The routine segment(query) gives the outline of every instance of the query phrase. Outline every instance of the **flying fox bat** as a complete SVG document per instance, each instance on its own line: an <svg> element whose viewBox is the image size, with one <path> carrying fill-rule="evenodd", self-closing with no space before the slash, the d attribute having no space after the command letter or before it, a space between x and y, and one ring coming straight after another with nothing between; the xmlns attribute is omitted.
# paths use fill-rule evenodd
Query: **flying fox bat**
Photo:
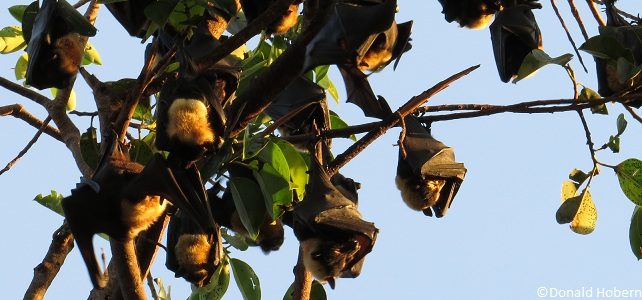
<svg viewBox="0 0 642 300"><path fill-rule="evenodd" d="M205 232L187 216L180 210L171 217L168 227L167 240L167 246L166 267L175 273L175 277L182 277L191 283L199 287L206 285L210 280L215 271L218 266L223 255L221 234L217 225L213 233L209 233Z"/></svg>
<svg viewBox="0 0 642 300"><path fill-rule="evenodd" d="M508 6L501 11L497 13L494 21L490 26L491 38L496 64L500 78L503 82L507 82L517 75L525 57L533 50L542 48L542 37L537 22L531 10L535 8L539 9L542 5L534 1L528 0L524 0L513 6Z"/></svg>
<svg viewBox="0 0 642 300"><path fill-rule="evenodd" d="M44 0L32 24L26 24L28 19L24 20L23 28L32 28L30 32L25 32L25 38L28 42L27 51L29 59L25 83L39 89L55 87L60 89L68 87L80 67L84 51L84 43L82 36L92 36L96 35L96 30L83 16L64 0Z"/></svg>
<svg viewBox="0 0 642 300"><path fill-rule="evenodd" d="M62 206L68 223L71 229L84 261L89 271L91 280L95 288L101 288L105 286L107 280L101 271L95 256L92 240L94 233L105 233L115 240L124 241L133 239L142 231L146 229L164 214L168 200L182 209L191 201L187 198L194 197L194 192L188 191L186 196L170 169L164 165L164 158L159 154L150 160L145 167L129 160L125 151L119 143L115 141L108 152L102 158L91 180L80 183L76 188L72 190L71 195L62 200ZM210 227L205 229L211 231Z"/></svg>
<svg viewBox="0 0 642 300"><path fill-rule="evenodd" d="M152 21L148 19L144 12L146 7L156 1L152 0L127 0L125 1L104 3L105 5L114 17L128 33L131 36L140 38L144 38Z"/></svg>
<svg viewBox="0 0 642 300"><path fill-rule="evenodd" d="M286 33L297 24L298 18L298 11L299 5L303 0L297 0L292 3L282 14L276 21L268 25L267 32L269 34L275 33L273 34L281 35ZM241 0L240 4L249 23L258 17L270 7L276 0Z"/></svg>
<svg viewBox="0 0 642 300"><path fill-rule="evenodd" d="M493 18L496 13L501 10L502 6L501 1L497 0L439 0L439 1L443 8L442 12L444 15L446 21L450 23L454 21L458 23L462 27L466 27L472 29L481 29L487 26Z"/></svg>
<svg viewBox="0 0 642 300"><path fill-rule="evenodd" d="M363 71L379 71L394 60L398 62L401 54L410 49L409 39L412 26L412 22L397 24L394 20L396 1L391 0L381 1L356 1L352 3L337 3L329 20L319 33L307 47L305 67L306 70L319 65L336 64L339 68L343 77L348 97L348 102L352 102L361 108L366 116L384 118L387 113L384 109L372 90Z"/></svg>
<svg viewBox="0 0 642 300"><path fill-rule="evenodd" d="M316 279L322 282L328 282L333 289L336 277L355 277L359 274L365 255L369 253L374 245L378 231L374 224L363 220L355 202L346 197L332 184L328 175L318 161L313 156L310 178L310 182L307 187L305 199L294 208L292 220L294 232L301 245L304 265Z"/></svg>
<svg viewBox="0 0 642 300"><path fill-rule="evenodd" d="M434 211L435 216L439 218L446 214L464 178L466 170L463 164L455 161L454 150L435 139L431 135L414 116L405 117L406 133L403 142L403 149L405 149L405 158L400 147L399 159L397 169L396 184L401 193L402 198L409 207L415 210L421 211L428 216L432 216Z"/></svg>
<svg viewBox="0 0 642 300"><path fill-rule="evenodd" d="M607 20L607 29L615 29L608 32L624 47L630 50L633 58L632 63L636 66L642 65L642 42L634 30L634 27L621 16L618 14L617 9L614 5L614 0L605 1ZM596 58L596 71L598 78L598 93L604 97L608 97L617 93L626 88L627 83L619 81L617 69L617 62L612 59Z"/></svg>

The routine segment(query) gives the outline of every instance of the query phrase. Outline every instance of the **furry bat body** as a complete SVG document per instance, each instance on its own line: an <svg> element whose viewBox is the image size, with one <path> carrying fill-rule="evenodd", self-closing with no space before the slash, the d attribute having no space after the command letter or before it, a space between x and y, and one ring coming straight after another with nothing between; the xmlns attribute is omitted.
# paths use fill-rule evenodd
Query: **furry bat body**
<svg viewBox="0 0 642 300"><path fill-rule="evenodd" d="M287 33L290 29L296 25L298 21L298 11L299 5L303 0L298 0L293 2L283 14L277 20L270 24L268 26L267 30L268 34L274 33L280 35ZM251 22L264 12L273 4L274 0L241 0L240 3L248 22Z"/></svg>

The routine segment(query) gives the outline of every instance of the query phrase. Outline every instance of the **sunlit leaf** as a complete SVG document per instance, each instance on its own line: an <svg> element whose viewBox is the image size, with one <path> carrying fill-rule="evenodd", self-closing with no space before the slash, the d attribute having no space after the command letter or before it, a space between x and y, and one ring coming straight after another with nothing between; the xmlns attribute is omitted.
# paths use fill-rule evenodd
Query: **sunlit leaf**
<svg viewBox="0 0 642 300"><path fill-rule="evenodd" d="M293 145L286 141L278 139L276 142L279 147L282 151L288 163L289 168L290 172L291 186L296 191L298 199L303 199L305 192L305 186L307 185L309 177L307 171L308 171L308 167L300 152L295 149Z"/></svg>
<svg viewBox="0 0 642 300"><path fill-rule="evenodd" d="M246 263L238 259L230 258L230 263L232 267L233 275L239 289L242 295L244 300L261 300L261 293L260 282L258 277L252 268Z"/></svg>
<svg viewBox="0 0 642 300"><path fill-rule="evenodd" d="M230 280L230 264L225 260L220 263L208 284L202 287L194 289L188 300L219 300L223 298L227 291L229 286Z"/></svg>
<svg viewBox="0 0 642 300"><path fill-rule="evenodd" d="M551 57L546 53L542 50L538 49L534 49L525 57L519 69L518 73L516 77L512 82L515 83L532 75L538 70L543 67L549 64L556 64L562 66L566 65L572 58L574 56L568 53L561 56L554 58Z"/></svg>
<svg viewBox="0 0 642 300"><path fill-rule="evenodd" d="M168 286L166 290L163 282L161 278L155 278L154 281L158 286L158 293L157 291L158 300L171 300L171 286Z"/></svg>
<svg viewBox="0 0 642 300"><path fill-rule="evenodd" d="M85 45L85 51L83 56L82 63L84 65L94 64L98 65L102 65L102 61L99 53L93 45L89 42Z"/></svg>
<svg viewBox="0 0 642 300"><path fill-rule="evenodd" d="M562 202L563 202L571 198L576 196L577 191L577 187L575 183L569 180L565 180L562 185L561 196L561 198Z"/></svg>
<svg viewBox="0 0 642 300"><path fill-rule="evenodd" d="M62 207L61 202L64 197L60 194L55 191L56 190L51 190L51 194L44 196L41 194L39 194L33 199L40 204L62 216L65 216Z"/></svg>
<svg viewBox="0 0 642 300"><path fill-rule="evenodd" d="M330 110L330 123L331 129L335 130L336 129L341 129L349 127L349 125L334 112ZM349 136L349 138L354 141L358 141L355 135L354 134Z"/></svg>
<svg viewBox="0 0 642 300"><path fill-rule="evenodd" d="M67 112L74 110L76 106L76 93L74 89L72 89L70 93L69 98L67 102L66 109ZM50 88L50 91L52 95L54 98L57 96L58 90L57 88Z"/></svg>
<svg viewBox="0 0 642 300"><path fill-rule="evenodd" d="M581 91L578 98L581 100L597 100L603 98L597 92L589 88L585 87L581 90ZM591 107L591 112L594 114L601 114L608 115L608 111L606 106L605 104L601 104L601 105Z"/></svg>
<svg viewBox="0 0 642 300"><path fill-rule="evenodd" d="M9 13L14 17L17 21L22 22L22 19L25 11L27 7L27 5L15 5L8 8Z"/></svg>
<svg viewBox="0 0 642 300"><path fill-rule="evenodd" d="M26 74L28 66L28 57L27 53L23 53L18 59L15 66L14 71L16 79L17 80L22 80L26 78Z"/></svg>
<svg viewBox="0 0 642 300"><path fill-rule="evenodd" d="M572 221L570 225L571 230L576 233L581 234L589 234L593 232L596 226L597 218L597 210L590 193L587 188L582 194L581 203L575 217Z"/></svg>
<svg viewBox="0 0 642 300"><path fill-rule="evenodd" d="M309 299L312 300L327 300L327 295L324 288L322 284L321 284L316 280L314 280L311 287L311 290ZM283 298L283 300L293 300L293 289L294 285L292 283L288 289L285 294Z"/></svg>
<svg viewBox="0 0 642 300"><path fill-rule="evenodd" d="M20 50L26 46L26 43L23 37L22 30L20 26L10 26L0 29L0 54L6 54L14 52Z"/></svg>
<svg viewBox="0 0 642 300"><path fill-rule="evenodd" d="M617 165L615 169L621 188L624 193L631 201L637 205L642 205L642 161L636 158L632 158L624 161Z"/></svg>
<svg viewBox="0 0 642 300"><path fill-rule="evenodd" d="M276 219L281 213L283 209L281 208L288 206L292 203L292 199L293 195L290 189L289 178L285 178L279 174L270 164L264 164L259 171L253 170L254 176L258 183L263 194L265 203L266 209L272 219Z"/></svg>
<svg viewBox="0 0 642 300"><path fill-rule="evenodd" d="M272 166L283 178L289 178L290 174L290 169L288 163L282 150L273 141L269 141L266 145L261 151L258 156L261 161Z"/></svg>
<svg viewBox="0 0 642 300"><path fill-rule="evenodd" d="M225 228L221 228L221 234L224 239L233 247L241 251L246 251L249 247L244 237L240 235L236 234L233 235L228 232Z"/></svg>

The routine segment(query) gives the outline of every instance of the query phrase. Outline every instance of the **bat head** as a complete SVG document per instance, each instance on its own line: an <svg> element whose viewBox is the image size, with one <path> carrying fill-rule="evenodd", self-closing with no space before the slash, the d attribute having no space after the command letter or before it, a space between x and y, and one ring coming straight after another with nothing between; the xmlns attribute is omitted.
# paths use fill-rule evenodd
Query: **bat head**
<svg viewBox="0 0 642 300"><path fill-rule="evenodd" d="M484 28L489 24L496 12L497 12L501 9L501 5L500 1L494 0L439 0L439 1L443 8L442 12L444 15L446 21L450 23L454 21L458 23L462 27L466 27L472 29L480 29Z"/></svg>
<svg viewBox="0 0 642 300"><path fill-rule="evenodd" d="M438 218L445 215L453 200L464 178L466 170L463 164L455 162L454 150L433 138L427 130L412 116L405 118L406 130L406 135L403 143L405 154L400 150L396 179L395 180L404 201L411 209L423 211L427 215L432 216L431 208Z"/></svg>

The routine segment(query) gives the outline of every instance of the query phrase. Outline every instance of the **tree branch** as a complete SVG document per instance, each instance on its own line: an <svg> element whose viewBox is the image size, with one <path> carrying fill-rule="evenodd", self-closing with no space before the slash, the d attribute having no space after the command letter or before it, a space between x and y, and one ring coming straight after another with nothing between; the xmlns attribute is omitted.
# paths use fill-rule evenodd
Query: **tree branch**
<svg viewBox="0 0 642 300"><path fill-rule="evenodd" d="M37 300L44 299L44 296L48 288L53 281L65 260L67 255L73 248L73 237L67 225L63 224L55 233L54 231L53 239L48 251L42 262L34 268L34 276L24 296L24 300Z"/></svg>
<svg viewBox="0 0 642 300"><path fill-rule="evenodd" d="M51 117L47 117L43 122L43 125L41 126L33 137L14 159L9 162L1 171L0 169L0 175L4 174L5 173L11 169L15 163L23 157L37 141L50 121L51 121Z"/></svg>
<svg viewBox="0 0 642 300"><path fill-rule="evenodd" d="M116 262L116 275L119 279L120 289L125 300L142 300L146 299L146 295L143 282L140 275L140 269L136 253L134 240L118 241L111 239L110 244L112 252L112 262Z"/></svg>
<svg viewBox="0 0 642 300"><path fill-rule="evenodd" d="M596 6L594 1L590 0L586 0L588 7L589 5L590 10L593 15L599 26L606 26L606 23L600 14L599 11Z"/></svg>
<svg viewBox="0 0 642 300"><path fill-rule="evenodd" d="M588 34L584 25L580 14L574 0L568 0L569 5L572 13L580 29L585 40L588 40L589 38Z"/></svg>
<svg viewBox="0 0 642 300"><path fill-rule="evenodd" d="M300 246L297 263L293 269L295 277L293 285L293 300L309 300L310 298L311 288L313 280L311 273L306 270L303 261L303 251Z"/></svg>
<svg viewBox="0 0 642 300"><path fill-rule="evenodd" d="M44 122L40 120L36 117L27 111L23 105L19 104L12 104L14 105L0 106L0 116L12 116L16 118L20 119L24 121L30 125L36 128L40 128L43 126ZM59 130L47 124L43 131L47 134L56 139L62 142L62 136Z"/></svg>
<svg viewBox="0 0 642 300"><path fill-rule="evenodd" d="M642 117L638 114L637 113L632 107L627 105L623 105L626 110L630 113L632 117L640 123L642 124Z"/></svg>
<svg viewBox="0 0 642 300"><path fill-rule="evenodd" d="M235 124L227 124L230 129L227 135L230 137L234 137L241 133L248 124L269 105L272 100L291 82L303 72L303 66L305 59L306 48L309 43L316 35L325 23L326 18L334 1L324 1L319 9L311 21L308 27L302 31L292 45L287 48L272 64L268 69L256 77L246 91L237 98L233 103L228 115L233 116L241 116L241 119Z"/></svg>
<svg viewBox="0 0 642 300"><path fill-rule="evenodd" d="M447 114L425 116L418 118L422 122L427 123L460 119L465 119L489 116L504 113L516 113L525 114L565 112L588 109L594 107L610 102L614 102L629 105L634 105L642 103L642 94L631 94L633 95L587 100L562 99L529 101L508 105L474 104L458 104L419 107L416 113L473 110L469 112L462 112ZM372 122L339 129L321 131L320 138L347 138L353 135L368 132L382 126L383 122ZM301 134L282 138L292 143L302 143L315 139L316 136L309 134Z"/></svg>
<svg viewBox="0 0 642 300"><path fill-rule="evenodd" d="M393 127L408 115L414 113L416 109L427 101L433 96L446 88L453 82L468 74L478 68L479 65L461 71L438 83L435 86L412 98L395 112L394 114L383 121L381 126L371 131L341 154L340 154L328 165L328 174L330 177L337 173L339 169L355 157L369 145L379 137L383 135L387 130Z"/></svg>
<svg viewBox="0 0 642 300"><path fill-rule="evenodd" d="M15 83L5 78L0 77L0 85L6 89L26 98L31 100L41 105L46 108L51 101L50 99L44 96L21 85Z"/></svg>
<svg viewBox="0 0 642 300"><path fill-rule="evenodd" d="M584 63L581 55L565 23L564 19L563 19L555 2L555 0L550 0L552 6L560 22L560 23L564 30L567 36L568 41L569 41L573 48L585 72L588 73L588 71Z"/></svg>

